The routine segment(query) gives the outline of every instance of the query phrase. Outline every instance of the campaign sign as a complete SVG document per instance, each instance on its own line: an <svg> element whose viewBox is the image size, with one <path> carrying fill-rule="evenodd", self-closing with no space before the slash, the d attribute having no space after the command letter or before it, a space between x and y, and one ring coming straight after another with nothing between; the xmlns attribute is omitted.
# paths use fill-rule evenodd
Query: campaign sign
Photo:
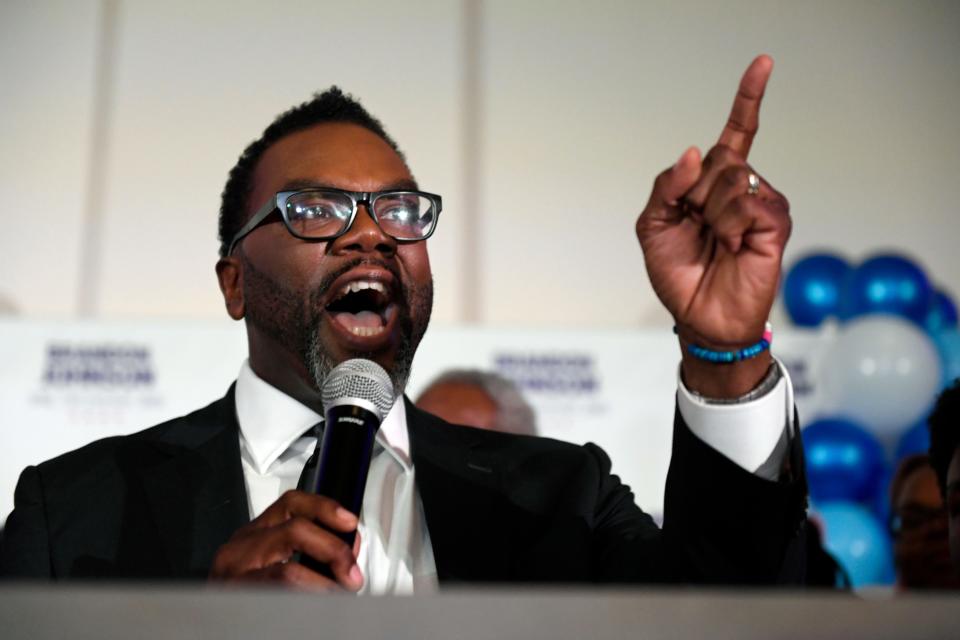
<svg viewBox="0 0 960 640"><path fill-rule="evenodd" d="M246 340L242 322L39 322L8 318L0 322L0 522L13 508L13 489L22 469L104 437L135 432L203 406L224 395L246 356ZM576 443L595 442L611 456L614 472L633 489L639 505L655 516L662 512L663 492L670 455L675 396L680 355L675 336L667 329L598 331L546 329L528 330L432 327L418 350L407 392L412 399L437 375L451 368L474 368L497 372L515 382L535 409L539 434ZM802 421L816 418L816 362L826 343L818 332L781 332L776 335L775 352L791 371Z"/></svg>

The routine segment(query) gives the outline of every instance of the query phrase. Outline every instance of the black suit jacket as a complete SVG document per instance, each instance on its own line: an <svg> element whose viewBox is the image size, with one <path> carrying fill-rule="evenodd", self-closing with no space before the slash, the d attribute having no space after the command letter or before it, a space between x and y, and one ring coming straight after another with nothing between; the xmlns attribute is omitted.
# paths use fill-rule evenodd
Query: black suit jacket
<svg viewBox="0 0 960 640"><path fill-rule="evenodd" d="M406 403L412 454L440 581L533 582L660 582L739 583L799 582L803 580L805 489L797 441L780 482L764 481L742 469L693 436L677 413L662 530L634 504L632 492L611 473L609 457L596 445L578 446L550 439L511 435L451 425ZM249 518L241 465L233 388L225 397L200 410L132 435L105 439L26 470L21 475L0 551L0 567L5 576L80 578L188 579L205 577L217 549Z"/></svg>

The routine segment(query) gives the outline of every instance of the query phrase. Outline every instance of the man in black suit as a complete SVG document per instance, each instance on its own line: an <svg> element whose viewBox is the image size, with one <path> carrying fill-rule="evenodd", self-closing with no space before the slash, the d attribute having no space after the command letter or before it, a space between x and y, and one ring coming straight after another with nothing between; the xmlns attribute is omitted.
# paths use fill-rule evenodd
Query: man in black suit
<svg viewBox="0 0 960 640"><path fill-rule="evenodd" d="M783 403L759 450L744 457L742 443L715 444L744 426L694 427L694 407L723 404L723 415L766 401L789 385L766 349L743 350L758 343L776 293L781 257L790 229L787 201L746 163L772 61L762 55L747 69L721 139L703 160L693 147L659 177L636 228L653 288L675 319L682 350L682 375L663 530L634 504L631 492L610 473L609 459L598 448L451 426L399 399L386 419L360 523L364 543L349 548L332 531L353 531L359 519L328 499L290 489L313 441L297 435L323 412L318 389L333 366L353 356L374 359L390 373L397 391L403 389L432 305L432 280L425 240L433 231L440 208L440 197L420 191L395 143L359 105L333 89L279 117L242 155L224 190L217 274L229 316L246 321L250 358L228 394L204 409L132 436L108 439L23 471L3 545L2 568L7 575L58 577L192 578L272 581L356 590L371 582L373 592L410 592L439 581L548 582L688 582L758 583L803 580L804 486L799 444ZM330 566L332 580L294 560L300 551ZM745 356L725 364L708 357L721 352Z"/></svg>

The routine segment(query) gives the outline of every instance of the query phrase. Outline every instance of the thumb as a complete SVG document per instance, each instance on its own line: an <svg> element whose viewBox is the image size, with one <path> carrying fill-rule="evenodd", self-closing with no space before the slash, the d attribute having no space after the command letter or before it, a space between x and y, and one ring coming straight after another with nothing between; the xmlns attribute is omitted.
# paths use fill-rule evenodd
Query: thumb
<svg viewBox="0 0 960 640"><path fill-rule="evenodd" d="M655 181L648 208L655 211L663 211L677 207L682 198L696 183L700 177L702 170L702 163L700 151L697 147L689 147L681 155L675 164L669 169L660 174Z"/></svg>

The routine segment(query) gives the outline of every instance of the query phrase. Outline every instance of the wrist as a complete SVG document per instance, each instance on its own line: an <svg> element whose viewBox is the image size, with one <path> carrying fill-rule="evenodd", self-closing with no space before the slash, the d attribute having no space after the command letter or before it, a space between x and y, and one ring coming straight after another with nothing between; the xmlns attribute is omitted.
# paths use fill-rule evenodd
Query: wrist
<svg viewBox="0 0 960 640"><path fill-rule="evenodd" d="M687 389L704 397L718 399L736 399L749 393L765 378L773 361L769 351L754 358L736 363L718 365L697 359L687 354L683 356L681 367L682 380Z"/></svg>
<svg viewBox="0 0 960 640"><path fill-rule="evenodd" d="M682 355L681 374L684 385L692 392L708 398L717 399L736 399L749 393L757 387L769 373L773 360L769 347L768 334L764 336L766 343L762 349L756 350L757 342L720 344L705 340L688 329L679 326L676 328ZM705 351L719 353L742 354L745 349L751 354L746 357L738 357L733 361L708 360L696 354Z"/></svg>
<svg viewBox="0 0 960 640"><path fill-rule="evenodd" d="M769 367L763 379L747 393L734 397L726 397L726 398L706 396L688 388L682 379L682 366L680 376L680 387L691 397L707 405L740 405L750 403L765 397L775 388L784 377L782 370L775 358L774 361Z"/></svg>

